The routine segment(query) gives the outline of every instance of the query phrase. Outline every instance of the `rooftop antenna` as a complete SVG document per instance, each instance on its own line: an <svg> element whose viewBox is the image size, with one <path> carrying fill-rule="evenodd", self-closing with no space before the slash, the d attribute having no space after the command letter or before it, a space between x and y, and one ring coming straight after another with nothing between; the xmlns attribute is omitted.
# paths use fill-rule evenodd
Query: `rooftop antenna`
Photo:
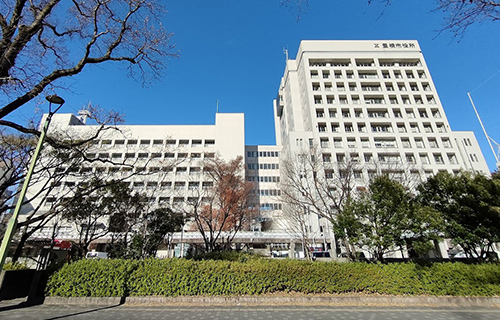
<svg viewBox="0 0 500 320"><path fill-rule="evenodd" d="M216 113L219 113L219 101L217 98L216 109Z"/></svg>
<svg viewBox="0 0 500 320"><path fill-rule="evenodd" d="M91 101L90 100L87 106L83 106L81 110L78 111L78 117L80 121L84 124L86 124L87 118L90 117L91 114L90 109L91 105Z"/></svg>
<svg viewBox="0 0 500 320"><path fill-rule="evenodd" d="M283 47L283 53L284 53L286 57L286 61L288 61L289 60L288 51L286 47Z"/></svg>
<svg viewBox="0 0 500 320"><path fill-rule="evenodd" d="M486 137L490 147L494 155L496 162L497 170L500 170L500 159L499 161L500 155L500 144L498 143L492 138L488 135L486 131L482 121L477 110L473 101L470 93L468 91L467 93L469 98L477 117L479 121L483 131ZM492 143L496 145L497 150L496 152L493 146Z"/></svg>

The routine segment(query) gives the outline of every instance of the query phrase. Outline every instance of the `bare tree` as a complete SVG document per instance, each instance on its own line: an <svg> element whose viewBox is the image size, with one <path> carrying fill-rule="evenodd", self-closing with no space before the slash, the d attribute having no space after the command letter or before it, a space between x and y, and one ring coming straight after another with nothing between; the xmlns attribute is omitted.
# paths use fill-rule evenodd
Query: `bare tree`
<svg viewBox="0 0 500 320"><path fill-rule="evenodd" d="M230 249L233 240L238 232L248 225L249 219L254 209L249 207L249 200L252 188L252 184L246 181L245 176L245 168L242 157L237 157L236 159L226 162L220 158L208 159L204 161L204 171L208 179L197 196L189 198L187 204L190 209L190 214L194 219L197 229L203 238L207 252L223 249Z"/></svg>
<svg viewBox="0 0 500 320"><path fill-rule="evenodd" d="M447 12L448 14L443 26L443 30L449 30L457 36L462 36L470 26L476 23L491 22L500 20L500 2L496 0L438 0L438 5L435 10L438 12Z"/></svg>
<svg viewBox="0 0 500 320"><path fill-rule="evenodd" d="M461 37L471 25L478 23L493 22L500 20L500 1L496 0L435 0L436 6L433 12L445 12L447 15L443 23L441 31L449 30L456 36ZM307 12L309 5L309 0L280 0L281 4L286 7L297 12L297 21ZM377 2L387 5L388 6L395 0L367 0L368 5Z"/></svg>
<svg viewBox="0 0 500 320"><path fill-rule="evenodd" d="M284 211L291 221L304 221L303 215L309 212L330 221L334 221L352 195L356 185L355 177L360 171L359 164L355 159L343 158L332 164L329 159L325 159L316 146L289 156L282 164L282 173L281 188ZM336 254L336 246L335 239L332 239L332 252ZM346 249L350 253L350 248L347 239L343 239ZM310 234L302 234L302 238L308 238ZM299 229L305 231L309 230L309 227Z"/></svg>
<svg viewBox="0 0 500 320"><path fill-rule="evenodd" d="M44 92L57 87L64 87L64 79L79 73L88 66L108 62L118 62L128 64L130 76L138 76L143 83L158 77L161 71L165 66L167 57L176 55L169 41L171 34L166 32L159 19L164 10L157 1L147 0L76 0L69 1L55 0L11 0L0 3L0 89L5 95L0 107L0 119L8 115ZM26 129L18 124L1 120L0 124L20 129Z"/></svg>

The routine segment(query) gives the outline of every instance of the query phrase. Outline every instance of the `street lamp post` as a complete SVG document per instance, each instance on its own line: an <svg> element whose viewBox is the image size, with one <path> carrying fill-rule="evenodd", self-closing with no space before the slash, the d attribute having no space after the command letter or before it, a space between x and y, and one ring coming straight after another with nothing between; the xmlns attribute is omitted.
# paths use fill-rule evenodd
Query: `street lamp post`
<svg viewBox="0 0 500 320"><path fill-rule="evenodd" d="M35 150L21 190L18 199L15 209L9 222L0 247L0 272L3 268L11 241L16 229L18 215L19 215L30 180L34 170L35 165L43 145L44 140L50 124L53 115L61 108L65 101L60 97L56 95L50 95L45 98L49 103L49 112L46 118ZM52 104L59 105L54 111L51 110Z"/></svg>

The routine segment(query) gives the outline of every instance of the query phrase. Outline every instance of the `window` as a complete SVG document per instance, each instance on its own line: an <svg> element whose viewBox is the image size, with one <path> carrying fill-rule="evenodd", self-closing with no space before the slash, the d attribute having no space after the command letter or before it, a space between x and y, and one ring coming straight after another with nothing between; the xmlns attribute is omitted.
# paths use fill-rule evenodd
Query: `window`
<svg viewBox="0 0 500 320"><path fill-rule="evenodd" d="M373 98L365 97L365 103L368 104L384 104L385 102L383 98Z"/></svg>
<svg viewBox="0 0 500 320"><path fill-rule="evenodd" d="M432 148L438 148L438 145L436 140L434 139L429 139L429 147Z"/></svg>
<svg viewBox="0 0 500 320"><path fill-rule="evenodd" d="M329 109L329 117L331 118L335 118L337 115L337 113L335 109Z"/></svg>
<svg viewBox="0 0 500 320"><path fill-rule="evenodd" d="M203 146L208 147L214 147L215 145L215 140L205 140L205 145Z"/></svg>
<svg viewBox="0 0 500 320"><path fill-rule="evenodd" d="M449 162L451 163L449 164L457 164L458 162L456 157L455 154L447 154Z"/></svg>
<svg viewBox="0 0 500 320"><path fill-rule="evenodd" d="M347 144L348 148L352 148L352 149L356 148L356 142L354 138L348 138L347 140Z"/></svg>
<svg viewBox="0 0 500 320"><path fill-rule="evenodd" d="M376 148L394 148L396 147L396 143L395 140L389 140L375 139L374 142Z"/></svg>
<svg viewBox="0 0 500 320"><path fill-rule="evenodd" d="M159 146L163 145L163 140L153 140L153 145L155 146Z"/></svg>
<svg viewBox="0 0 500 320"><path fill-rule="evenodd" d="M334 147L336 148L340 148L344 147L342 145L342 140L339 138L334 138Z"/></svg>
<svg viewBox="0 0 500 320"><path fill-rule="evenodd" d="M321 123L319 124L318 125L318 131L321 132L326 132L326 124L322 123Z"/></svg>
<svg viewBox="0 0 500 320"><path fill-rule="evenodd" d="M329 146L329 140L326 138L321 138L320 143L321 148L328 148Z"/></svg>
<svg viewBox="0 0 500 320"><path fill-rule="evenodd" d="M324 103L322 101L322 97L320 96L314 96L314 103L316 104L320 104Z"/></svg>
<svg viewBox="0 0 500 320"><path fill-rule="evenodd" d="M316 117L319 118L323 118L324 116L324 110L322 109L316 109Z"/></svg>
<svg viewBox="0 0 500 320"><path fill-rule="evenodd" d="M424 144L422 139L418 138L416 138L415 141L416 147L419 148L424 148Z"/></svg>
<svg viewBox="0 0 500 320"><path fill-rule="evenodd" d="M368 117L373 118L383 118L387 117L387 111L383 110L385 111L368 111Z"/></svg>
<svg viewBox="0 0 500 320"><path fill-rule="evenodd" d="M415 158L413 154L406 154L406 161L409 163L415 163Z"/></svg>
<svg viewBox="0 0 500 320"><path fill-rule="evenodd" d="M361 140L361 144L362 148L370 148L370 144L368 139L366 138L362 138Z"/></svg>
<svg viewBox="0 0 500 320"><path fill-rule="evenodd" d="M424 164L429 164L429 159L427 155L425 154L421 154L420 157L421 163Z"/></svg>
<svg viewBox="0 0 500 320"><path fill-rule="evenodd" d="M389 125L372 125L371 128L372 128L372 132L392 132L392 127Z"/></svg>
<svg viewBox="0 0 500 320"><path fill-rule="evenodd" d="M446 132L446 128L445 128L444 124L440 123L437 124L437 129L438 133L444 133Z"/></svg>
<svg viewBox="0 0 500 320"><path fill-rule="evenodd" d="M410 139L405 138L403 139L402 140L402 144L403 148L411 148L411 144L409 140Z"/></svg>
<svg viewBox="0 0 500 320"><path fill-rule="evenodd" d="M434 154L433 157L434 155L434 159L437 164L442 164L444 163L443 158L441 154Z"/></svg>
<svg viewBox="0 0 500 320"><path fill-rule="evenodd" d="M451 148L451 143L449 139L447 138L443 138L442 141L443 147L446 148Z"/></svg>

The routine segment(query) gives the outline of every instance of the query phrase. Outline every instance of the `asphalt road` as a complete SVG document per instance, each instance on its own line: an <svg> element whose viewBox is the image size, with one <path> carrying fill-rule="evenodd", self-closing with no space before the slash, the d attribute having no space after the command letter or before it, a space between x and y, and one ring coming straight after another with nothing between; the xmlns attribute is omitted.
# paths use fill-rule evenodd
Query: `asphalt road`
<svg viewBox="0 0 500 320"><path fill-rule="evenodd" d="M410 307L406 308L398 307L317 307L289 306L267 306L215 307L185 307L133 306L124 305L114 306L86 306L42 305L27 307L22 307L14 305L7 305L0 303L0 320L20 319L24 320L39 319L53 320L58 319L100 319L107 320L164 319L168 320L189 319L197 320L220 319L241 320L245 319L268 320L314 320L335 319L342 320L355 319L384 320L401 319L422 320L426 319L437 320L459 319L496 320L500 319L500 308L450 308Z"/></svg>

